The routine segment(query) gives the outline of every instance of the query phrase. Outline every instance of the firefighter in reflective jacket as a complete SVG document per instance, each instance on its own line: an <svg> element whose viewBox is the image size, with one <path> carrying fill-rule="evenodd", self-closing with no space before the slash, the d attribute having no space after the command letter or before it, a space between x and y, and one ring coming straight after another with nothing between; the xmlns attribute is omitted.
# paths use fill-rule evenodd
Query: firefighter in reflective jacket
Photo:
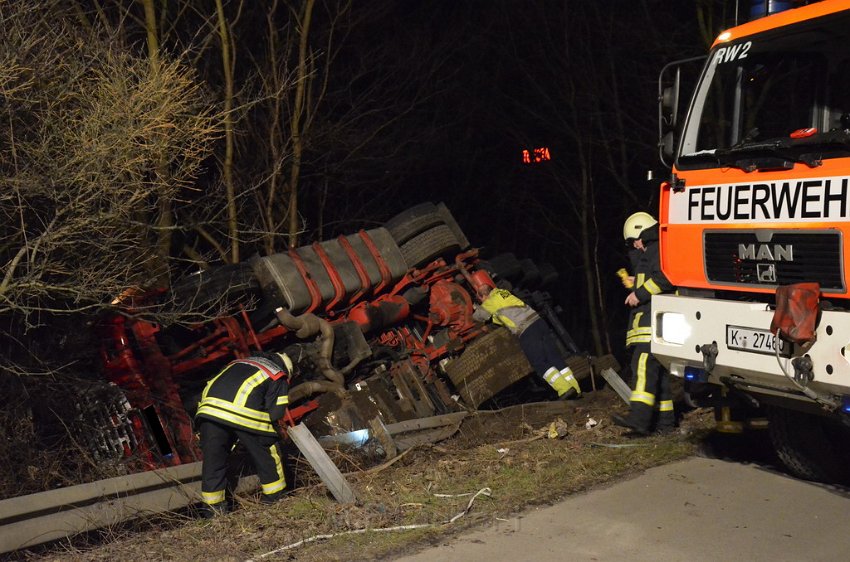
<svg viewBox="0 0 850 562"><path fill-rule="evenodd" d="M202 476L202 499L206 507L205 516L227 513L225 492L228 455L238 440L243 444L256 468L262 489L261 502L271 503L281 498L286 486L277 431L273 425L284 415L288 402L288 377L292 371L292 360L285 354L257 352L250 357L233 361L208 382L201 396L196 416L199 426L201 447L203 455Z"/></svg>
<svg viewBox="0 0 850 562"><path fill-rule="evenodd" d="M660 269L657 222L649 213L639 212L632 215L626 220L623 233L625 241L636 250L632 254L635 277L622 280L626 287L633 282L633 290L624 301L626 305L632 307L626 339L626 346L633 348L631 365L633 377L633 389L630 396L630 413L624 417L616 415L612 416L613 422L641 434L649 434L654 430L664 432L674 429L675 419L669 376L651 354L651 297L656 294L670 292L673 288Z"/></svg>
<svg viewBox="0 0 850 562"><path fill-rule="evenodd" d="M478 289L478 295L482 301L473 314L473 318L482 322L491 319L494 323L504 326L518 337L521 348L535 370L555 391L560 399L570 399L582 393L578 383L559 350L555 338L545 321L533 309L507 290L493 287L485 284Z"/></svg>

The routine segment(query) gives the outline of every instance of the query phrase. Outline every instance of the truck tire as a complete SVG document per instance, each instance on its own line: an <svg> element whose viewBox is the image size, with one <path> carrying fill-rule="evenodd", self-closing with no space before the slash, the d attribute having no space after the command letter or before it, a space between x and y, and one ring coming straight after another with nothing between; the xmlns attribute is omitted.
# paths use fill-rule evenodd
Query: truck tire
<svg viewBox="0 0 850 562"><path fill-rule="evenodd" d="M437 205L427 202L410 208L395 216L384 225L398 245L404 244L416 236L436 226L445 225L451 230L455 237L461 250L465 250L470 246L469 241L445 204L441 202Z"/></svg>
<svg viewBox="0 0 850 562"><path fill-rule="evenodd" d="M446 225L439 225L421 233L400 246L401 252L409 268L415 268L428 263L437 258L459 250L459 243L450 228Z"/></svg>
<svg viewBox="0 0 850 562"><path fill-rule="evenodd" d="M771 408L768 413L770 438L779 459L793 475L803 479L828 483L847 482L849 473L845 452L848 436L847 430L833 424L828 420L818 416L780 408Z"/></svg>
<svg viewBox="0 0 850 562"><path fill-rule="evenodd" d="M502 279L510 281L522 274L522 267L519 261L513 253L503 253L495 256L482 262L482 267L496 277Z"/></svg>
<svg viewBox="0 0 850 562"><path fill-rule="evenodd" d="M456 221L449 209L444 203L441 202L436 206L437 212L447 226L451 229L459 243L461 250L465 250L471 246L468 239Z"/></svg>
<svg viewBox="0 0 850 562"><path fill-rule="evenodd" d="M544 263L539 266L538 270L541 278L539 288L542 289L555 284L559 277L557 270L549 263Z"/></svg>
<svg viewBox="0 0 850 562"><path fill-rule="evenodd" d="M527 290L535 290L540 286L541 280L541 274L539 269L533 260L527 258L519 261L522 268L522 275L517 282L517 286Z"/></svg>
<svg viewBox="0 0 850 562"><path fill-rule="evenodd" d="M396 215L386 222L385 227L390 233L397 244L401 245L427 230L445 223L443 216L438 211L437 206L432 203L428 202L410 208Z"/></svg>

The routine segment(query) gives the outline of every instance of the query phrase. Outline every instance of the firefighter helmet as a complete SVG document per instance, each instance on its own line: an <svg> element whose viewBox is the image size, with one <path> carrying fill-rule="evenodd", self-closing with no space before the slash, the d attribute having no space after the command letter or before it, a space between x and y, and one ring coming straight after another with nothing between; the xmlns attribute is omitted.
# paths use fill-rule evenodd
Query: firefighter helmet
<svg viewBox="0 0 850 562"><path fill-rule="evenodd" d="M649 214L645 212L636 212L627 218L624 224L623 231L624 240L628 241L639 238L641 234L645 229L657 224L657 221Z"/></svg>
<svg viewBox="0 0 850 562"><path fill-rule="evenodd" d="M291 358L285 353L278 353L276 354L282 362L282 363L285 368L287 375L293 375L293 364Z"/></svg>

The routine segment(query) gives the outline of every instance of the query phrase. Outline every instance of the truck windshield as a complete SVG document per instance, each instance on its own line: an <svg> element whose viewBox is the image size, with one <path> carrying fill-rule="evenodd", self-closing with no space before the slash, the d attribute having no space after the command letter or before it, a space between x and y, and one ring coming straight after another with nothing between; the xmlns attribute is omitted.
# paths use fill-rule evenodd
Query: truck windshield
<svg viewBox="0 0 850 562"><path fill-rule="evenodd" d="M840 13L716 46L710 55L701 79L684 129L677 164L684 168L727 165L736 166L740 158L769 157L817 163L821 158L845 156L850 152L848 133L850 126L850 11ZM798 140L790 137L792 132L814 128ZM797 158L805 152L804 160Z"/></svg>

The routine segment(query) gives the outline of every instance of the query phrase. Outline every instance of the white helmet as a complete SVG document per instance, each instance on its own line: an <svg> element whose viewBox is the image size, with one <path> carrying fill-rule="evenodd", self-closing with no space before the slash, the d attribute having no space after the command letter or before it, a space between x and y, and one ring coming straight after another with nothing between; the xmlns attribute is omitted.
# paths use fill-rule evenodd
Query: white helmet
<svg viewBox="0 0 850 562"><path fill-rule="evenodd" d="M637 239L645 229L657 224L657 221L649 214L645 212L636 212L627 218L624 224L623 231L624 240Z"/></svg>
<svg viewBox="0 0 850 562"><path fill-rule="evenodd" d="M286 369L288 375L293 375L293 365L292 361L289 356L285 353L276 353L281 359Z"/></svg>

